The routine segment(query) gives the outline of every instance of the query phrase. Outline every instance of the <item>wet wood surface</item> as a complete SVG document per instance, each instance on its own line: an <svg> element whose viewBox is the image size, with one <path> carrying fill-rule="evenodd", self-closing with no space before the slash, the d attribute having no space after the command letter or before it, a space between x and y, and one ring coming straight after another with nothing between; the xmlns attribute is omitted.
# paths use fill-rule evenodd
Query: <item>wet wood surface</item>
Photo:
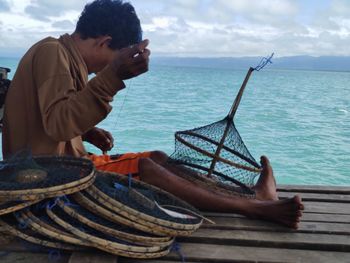
<svg viewBox="0 0 350 263"><path fill-rule="evenodd" d="M293 230L271 223L258 220L252 220L236 214L220 213L204 213L205 216L214 221L215 225L206 223L190 237L177 238L177 249L161 259L151 260L129 259L100 253L92 251L62 254L54 260L60 263L92 263L96 262L105 263L131 263L140 262L151 263L200 262L304 262L345 262L350 263L350 187L298 186L279 186L279 194L281 198L287 198L297 194L302 197L305 208L299 230ZM34 253L3 233L0 237L0 262L11 262L36 263L49 262L49 252Z"/></svg>

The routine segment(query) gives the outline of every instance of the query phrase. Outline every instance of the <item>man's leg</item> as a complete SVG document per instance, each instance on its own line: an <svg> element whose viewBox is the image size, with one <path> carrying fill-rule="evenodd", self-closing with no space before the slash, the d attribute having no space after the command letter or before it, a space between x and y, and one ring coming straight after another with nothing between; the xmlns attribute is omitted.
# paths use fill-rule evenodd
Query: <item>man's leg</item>
<svg viewBox="0 0 350 263"><path fill-rule="evenodd" d="M263 156L261 158L261 163L263 170L256 184L253 188L256 194L256 199L261 200L278 200L276 189L276 183L275 179L273 175L272 168L267 157ZM180 165L172 165L168 163L168 158L169 158L167 154L161 151L152 151L149 158L153 160L153 161L169 170L176 175L178 175L182 173L186 173L190 175L190 174L195 172Z"/></svg>
<svg viewBox="0 0 350 263"><path fill-rule="evenodd" d="M303 207L300 197L296 196L292 198L284 200L278 200L276 190L275 182L272 170L266 157L262 157L263 171L254 189L257 195L257 199L249 199L237 196L230 197L204 189L178 176L168 168L166 162L167 156L159 152L154 152L150 158L139 159L139 173L141 180L156 186L169 192L181 198L201 210L220 212L229 212L242 214L249 217L263 219L280 223L293 228L297 228Z"/></svg>

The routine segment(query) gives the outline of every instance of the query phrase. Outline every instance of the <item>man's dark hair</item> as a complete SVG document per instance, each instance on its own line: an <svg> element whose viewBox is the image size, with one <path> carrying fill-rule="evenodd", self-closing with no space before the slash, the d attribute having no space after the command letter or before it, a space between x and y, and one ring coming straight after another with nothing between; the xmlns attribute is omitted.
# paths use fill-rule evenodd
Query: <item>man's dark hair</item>
<svg viewBox="0 0 350 263"><path fill-rule="evenodd" d="M140 22L136 14L134 7L129 3L125 3L120 0L96 0L86 5L77 23L76 32L79 33L82 39L92 38L96 38L100 36L110 36L112 39L109 47L112 49L119 49L138 43L142 40L142 32Z"/></svg>

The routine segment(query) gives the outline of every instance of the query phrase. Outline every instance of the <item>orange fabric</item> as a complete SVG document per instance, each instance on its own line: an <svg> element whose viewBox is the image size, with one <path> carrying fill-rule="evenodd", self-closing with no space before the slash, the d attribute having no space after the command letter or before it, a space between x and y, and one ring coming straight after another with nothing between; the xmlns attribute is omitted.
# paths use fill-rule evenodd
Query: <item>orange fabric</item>
<svg viewBox="0 0 350 263"><path fill-rule="evenodd" d="M116 159L111 159L111 156L107 155L89 155L90 160L93 162L97 170L101 170L106 171L113 172L126 175L131 174L139 174L139 167L138 163L140 158L149 158L152 152L141 152L139 153L126 153L122 155Z"/></svg>

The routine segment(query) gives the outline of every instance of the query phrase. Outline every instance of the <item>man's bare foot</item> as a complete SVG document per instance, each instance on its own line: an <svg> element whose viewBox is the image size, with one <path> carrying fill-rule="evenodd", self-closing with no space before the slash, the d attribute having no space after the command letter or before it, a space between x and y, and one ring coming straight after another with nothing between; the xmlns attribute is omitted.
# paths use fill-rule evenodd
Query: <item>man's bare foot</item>
<svg viewBox="0 0 350 263"><path fill-rule="evenodd" d="M302 216L302 210L305 210L301 200L300 196L295 196L292 198L283 200L273 201L257 201L255 210L250 214L246 215L249 217L271 221L287 226L296 230L300 221L300 217Z"/></svg>
<svg viewBox="0 0 350 263"><path fill-rule="evenodd" d="M261 159L262 171L260 176L256 184L253 188L254 189L256 194L256 198L259 200L265 201L270 200L278 200L278 196L276 190L276 182L274 177L272 168L268 159L266 156L262 156Z"/></svg>

